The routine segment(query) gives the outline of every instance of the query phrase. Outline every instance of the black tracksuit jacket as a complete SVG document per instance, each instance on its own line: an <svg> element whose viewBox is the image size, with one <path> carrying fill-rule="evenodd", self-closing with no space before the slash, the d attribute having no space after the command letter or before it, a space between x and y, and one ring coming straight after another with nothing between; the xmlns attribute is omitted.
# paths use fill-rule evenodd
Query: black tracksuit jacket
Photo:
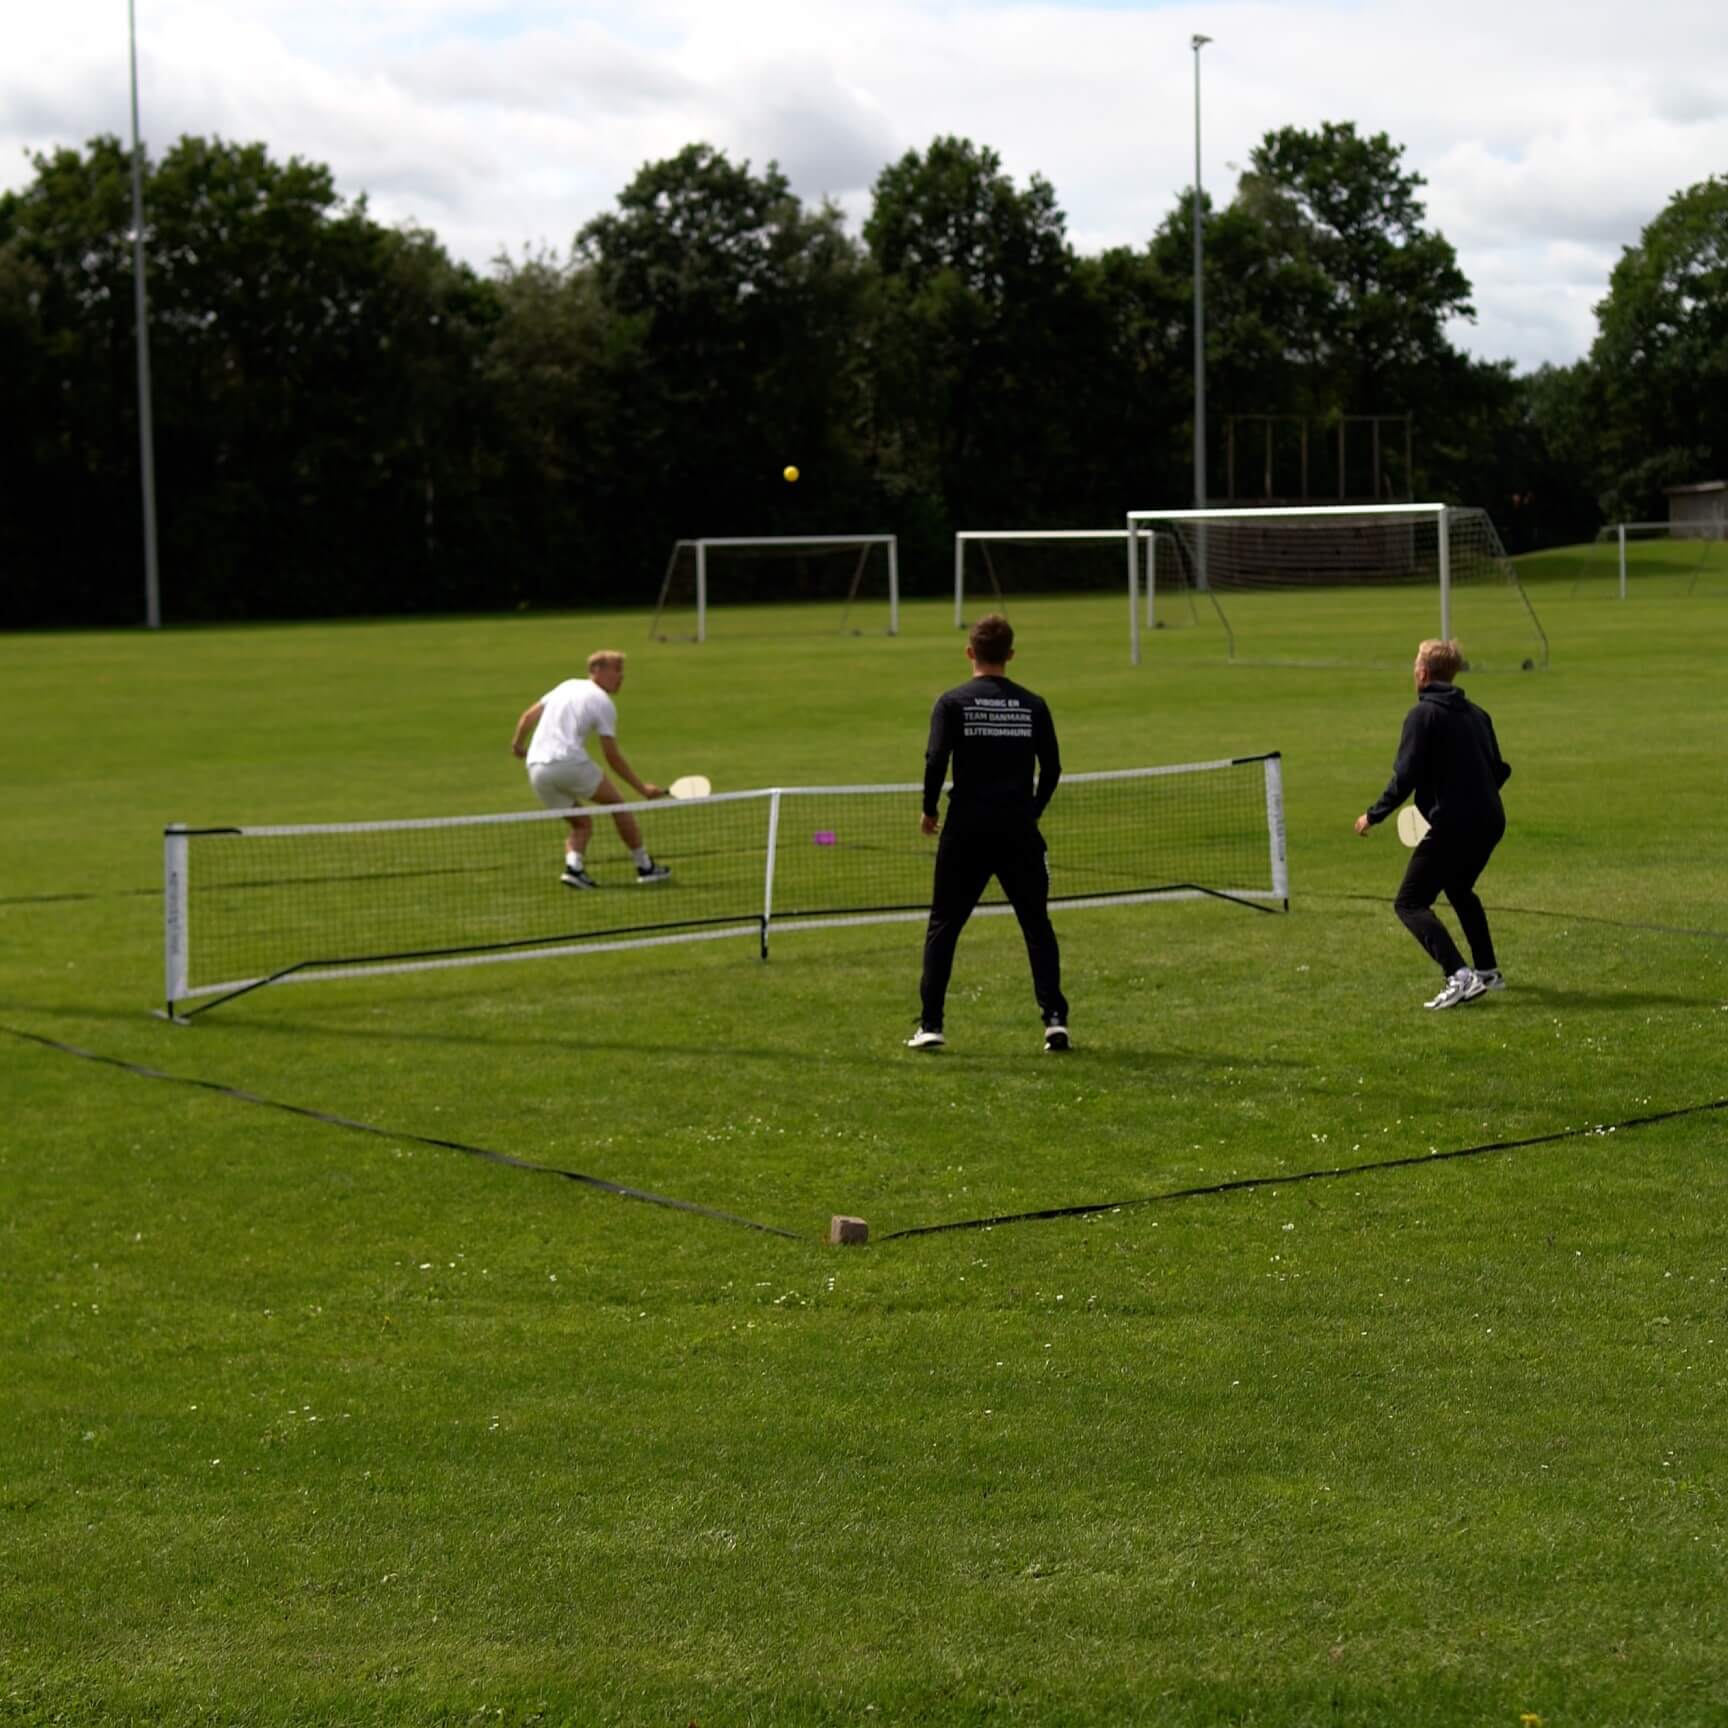
<svg viewBox="0 0 1728 1728"><path fill-rule="evenodd" d="M1488 834L1503 830L1506 821L1499 791L1511 775L1511 767L1502 759L1490 716L1451 684L1430 683L1405 717L1393 774L1382 794L1366 812L1372 825L1384 821L1413 792L1416 806L1438 835Z"/></svg>

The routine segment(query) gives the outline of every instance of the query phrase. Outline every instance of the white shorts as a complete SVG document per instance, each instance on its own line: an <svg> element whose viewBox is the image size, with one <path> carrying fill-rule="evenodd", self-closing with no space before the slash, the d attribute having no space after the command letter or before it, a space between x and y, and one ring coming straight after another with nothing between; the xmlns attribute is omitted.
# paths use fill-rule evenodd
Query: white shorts
<svg viewBox="0 0 1728 1728"><path fill-rule="evenodd" d="M552 762L528 764L527 773L534 791L548 809L561 810L591 798L605 774L600 765L585 757L571 757Z"/></svg>

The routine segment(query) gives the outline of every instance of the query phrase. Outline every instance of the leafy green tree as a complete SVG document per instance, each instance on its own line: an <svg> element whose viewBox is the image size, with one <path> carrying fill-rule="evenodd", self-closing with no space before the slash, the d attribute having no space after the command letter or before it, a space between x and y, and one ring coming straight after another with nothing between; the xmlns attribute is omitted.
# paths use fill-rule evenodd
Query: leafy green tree
<svg viewBox="0 0 1728 1728"><path fill-rule="evenodd" d="M870 351L872 444L898 488L921 497L946 526L947 520L1031 525L1072 513L1072 476L1089 458L1093 443L1075 406L1075 387L1104 345L1081 286L1054 190L1037 175L1022 190L1004 172L994 150L946 136L886 167L876 183L863 235L877 274Z"/></svg>
<svg viewBox="0 0 1728 1728"><path fill-rule="evenodd" d="M857 253L835 208L805 209L772 162L759 175L707 145L691 145L670 159L646 165L619 196L617 209L590 222L578 236L576 262L590 271L600 307L630 332L613 346L630 352L629 415L609 444L623 472L610 478L595 469L586 481L596 502L613 483L609 507L635 529L635 564L651 584L668 541L684 535L801 533L853 515L864 481L854 454L856 328L862 281ZM806 476L796 489L779 477L790 462Z"/></svg>
<svg viewBox="0 0 1728 1728"><path fill-rule="evenodd" d="M1381 133L1363 138L1352 123L1328 123L1315 132L1288 127L1269 133L1255 149L1237 190L1236 204L1260 222L1269 284L1290 319L1294 352L1312 357L1342 411L1362 413L1398 411L1410 375L1446 364L1452 352L1444 327L1451 318L1474 318L1469 288L1449 241L1424 227L1423 176L1403 168L1404 148Z"/></svg>
<svg viewBox="0 0 1728 1728"><path fill-rule="evenodd" d="M1597 307L1598 333L1589 357L1590 387L1602 411L1595 435L1603 509L1612 518L1664 516L1664 485L1728 477L1728 177L1712 177L1677 193L1615 266L1606 297Z"/></svg>
<svg viewBox="0 0 1728 1728"><path fill-rule="evenodd" d="M337 196L329 170L297 160L274 162L263 146L184 138L147 174L148 254L165 615L171 617L270 615L459 604L470 595L481 526L472 513L482 467L474 447L488 420L472 384L494 311L488 287L449 261L429 234L385 229ZM15 615L114 621L136 617L141 589L128 153L112 137L36 158L33 184L0 203L0 249L35 280L34 311L44 360L29 408L43 432L26 503L36 553L13 591Z"/></svg>

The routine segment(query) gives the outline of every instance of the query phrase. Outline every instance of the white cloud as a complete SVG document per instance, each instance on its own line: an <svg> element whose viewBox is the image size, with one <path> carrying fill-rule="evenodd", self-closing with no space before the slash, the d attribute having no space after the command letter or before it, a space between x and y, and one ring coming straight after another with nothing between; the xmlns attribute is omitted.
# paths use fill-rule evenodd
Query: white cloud
<svg viewBox="0 0 1728 1728"><path fill-rule="evenodd" d="M1407 165L1426 175L1430 218L1458 248L1480 317L1455 335L1475 352L1531 364L1574 359L1588 344L1609 268L1675 190L1728 167L1728 8L1707 0L1651 0L1630 17L1619 0L1453 0L1246 0L1125 6L971 0L635 0L525 0L489 5L483 0L147 0L140 19L145 131L158 150L184 131L252 139L330 164L344 192L367 191L380 218L422 221L476 265L524 243L563 246L647 161L704 140L760 165L773 157L805 197L833 196L856 218L882 165L944 132L995 146L1011 173L1051 180L1081 247L1143 242L1192 180L1193 31L1214 36L1203 62L1205 181L1220 196L1269 128L1348 119L1407 145ZM65 0L12 18L0 78L0 185L23 185L31 171L21 152L129 130L124 16L107 0Z"/></svg>

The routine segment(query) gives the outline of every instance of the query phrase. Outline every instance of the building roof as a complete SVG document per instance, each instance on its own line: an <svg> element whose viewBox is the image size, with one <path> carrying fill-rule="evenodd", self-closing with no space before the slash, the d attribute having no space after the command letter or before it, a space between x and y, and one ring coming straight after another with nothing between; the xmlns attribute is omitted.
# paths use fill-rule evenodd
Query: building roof
<svg viewBox="0 0 1728 1728"><path fill-rule="evenodd" d="M1728 490L1728 480L1715 480L1704 482L1664 487L1665 494L1671 496L1717 492Z"/></svg>

